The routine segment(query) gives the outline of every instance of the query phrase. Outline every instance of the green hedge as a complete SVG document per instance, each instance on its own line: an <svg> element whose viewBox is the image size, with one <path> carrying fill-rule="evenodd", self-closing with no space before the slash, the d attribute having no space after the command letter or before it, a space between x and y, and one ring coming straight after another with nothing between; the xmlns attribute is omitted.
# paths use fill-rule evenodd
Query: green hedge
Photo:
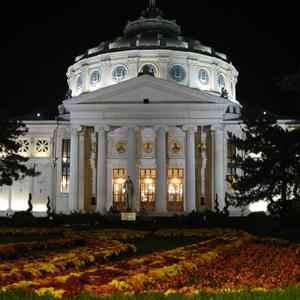
<svg viewBox="0 0 300 300"><path fill-rule="evenodd" d="M199 295L192 297L188 297L181 295L175 294L167 296L160 294L155 294L136 296L116 296L101 298L92 296L87 293L83 293L76 299L81 300L138 300L295 300L300 299L300 288L289 288L283 291L263 292L234 293L218 294L214 294L200 293ZM25 294L23 290L14 291L10 290L5 292L0 293L0 300L50 300L59 299L47 294L43 296L36 296L29 294ZM64 298L64 300L70 300L75 298Z"/></svg>

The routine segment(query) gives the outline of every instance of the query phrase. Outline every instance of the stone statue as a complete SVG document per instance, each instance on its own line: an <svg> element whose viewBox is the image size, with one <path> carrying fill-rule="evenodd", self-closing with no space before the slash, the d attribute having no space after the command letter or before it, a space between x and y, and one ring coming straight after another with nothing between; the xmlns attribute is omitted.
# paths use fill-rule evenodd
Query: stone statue
<svg viewBox="0 0 300 300"><path fill-rule="evenodd" d="M223 86L221 92L221 97L228 99L228 92Z"/></svg>
<svg viewBox="0 0 300 300"><path fill-rule="evenodd" d="M130 212L132 209L132 198L134 191L133 183L129 175L127 179L125 182L123 187L125 191L126 210Z"/></svg>

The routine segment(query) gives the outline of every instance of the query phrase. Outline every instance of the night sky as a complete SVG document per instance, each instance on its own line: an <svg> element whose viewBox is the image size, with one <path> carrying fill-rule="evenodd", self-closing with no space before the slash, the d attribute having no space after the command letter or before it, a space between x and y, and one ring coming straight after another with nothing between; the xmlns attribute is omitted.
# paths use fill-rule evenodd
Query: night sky
<svg viewBox="0 0 300 300"><path fill-rule="evenodd" d="M20 3L12 2L2 8L1 30L2 34L2 77L4 81L2 88L1 106L6 106L11 115L19 115L40 112L44 117L53 119L58 113L57 107L61 102L67 89L66 70L74 61L75 57L96 46L102 41L109 40L121 35L128 20L134 21L148 5L149 0L111 1L69 2L68 8L63 1L64 7L51 1L41 1L37 3L26 1ZM213 47L217 51L227 54L239 73L237 91L237 99L243 104L292 118L300 118L300 99L279 90L275 84L278 77L282 74L294 72L300 67L299 20L297 4L285 2L269 2L269 7L262 2L244 1L234 4L224 0L222 4L215 1L170 1L156 0L156 4L165 14L165 18L171 20L176 19L182 30L182 35L199 40L205 45Z"/></svg>

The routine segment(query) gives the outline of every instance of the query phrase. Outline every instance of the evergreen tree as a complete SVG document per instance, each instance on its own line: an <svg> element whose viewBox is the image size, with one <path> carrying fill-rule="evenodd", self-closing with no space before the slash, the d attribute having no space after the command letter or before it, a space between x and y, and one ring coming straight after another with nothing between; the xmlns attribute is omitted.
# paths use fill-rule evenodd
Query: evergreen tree
<svg viewBox="0 0 300 300"><path fill-rule="evenodd" d="M288 199L299 199L300 153L300 130L296 129L291 131L278 125L275 117L269 114L257 113L248 109L242 109L241 117L244 124L242 130L244 136L241 139L232 133L228 133L232 144L244 154L235 156L236 165L242 172L242 176L236 176L232 179L228 179L236 193L230 196L231 205L242 207L261 200L265 200L270 202L268 208L271 214L275 215L279 215L287 209L289 203Z"/></svg>
<svg viewBox="0 0 300 300"><path fill-rule="evenodd" d="M24 164L28 159L18 154L18 149L20 148L20 144L18 142L18 137L25 135L28 130L24 123L20 122L21 121L10 120L4 112L0 112L0 186L5 185L12 185L13 181L16 181L22 179L26 176L36 176L40 174L33 169L35 168L29 168Z"/></svg>

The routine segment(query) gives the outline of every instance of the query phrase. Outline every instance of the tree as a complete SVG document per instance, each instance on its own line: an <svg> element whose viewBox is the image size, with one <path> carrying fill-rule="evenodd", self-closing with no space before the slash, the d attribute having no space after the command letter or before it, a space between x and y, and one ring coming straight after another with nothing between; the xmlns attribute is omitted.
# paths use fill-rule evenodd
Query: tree
<svg viewBox="0 0 300 300"><path fill-rule="evenodd" d="M285 129L278 124L276 119L272 114L257 113L248 109L242 109L241 116L244 124L242 130L244 137L240 138L229 132L229 137L233 145L244 154L242 155L235 155L236 167L242 170L242 175L227 180L231 183L236 193L230 196L230 201L233 206L245 206L260 200L270 201L268 208L271 214L276 215L281 215L287 210L290 199L299 199L300 157L300 129L291 130Z"/></svg>
<svg viewBox="0 0 300 300"><path fill-rule="evenodd" d="M26 176L36 176L40 174L33 169L35 168L28 168L24 163L29 159L17 154L20 147L18 140L19 137L25 135L28 130L24 123L20 122L21 121L10 120L4 112L0 112L0 186L5 185L12 185L13 181L16 181L22 179Z"/></svg>

